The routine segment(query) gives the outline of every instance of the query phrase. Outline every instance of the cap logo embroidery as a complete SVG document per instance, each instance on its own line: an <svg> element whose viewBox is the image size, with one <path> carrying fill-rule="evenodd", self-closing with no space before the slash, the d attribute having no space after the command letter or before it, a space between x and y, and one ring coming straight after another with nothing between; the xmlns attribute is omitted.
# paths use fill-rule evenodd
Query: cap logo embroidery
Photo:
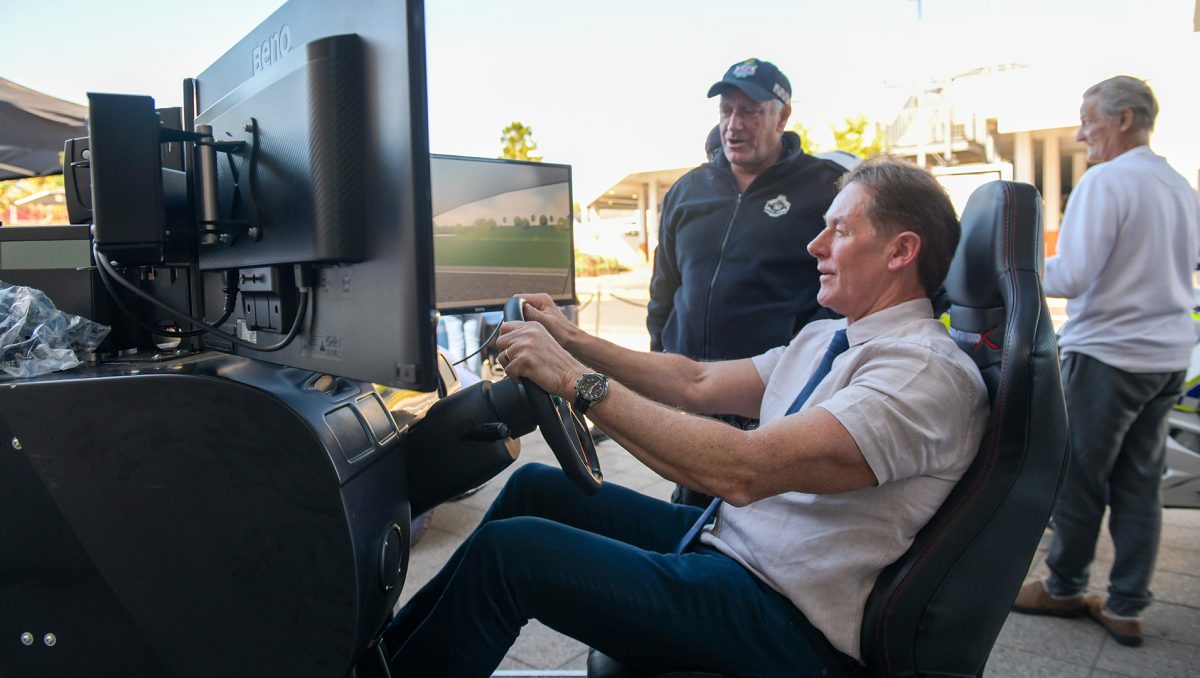
<svg viewBox="0 0 1200 678"><path fill-rule="evenodd" d="M789 101L790 96L786 89L779 83L775 83L773 86L773 91L776 96L786 105Z"/></svg>
<svg viewBox="0 0 1200 678"><path fill-rule="evenodd" d="M776 218L787 214L791 206L785 195L782 194L764 204L764 213L771 217Z"/></svg>
<svg viewBox="0 0 1200 678"><path fill-rule="evenodd" d="M756 73L758 65L756 61L751 59L738 64L733 70L731 74L735 77L740 78L746 78L751 77Z"/></svg>

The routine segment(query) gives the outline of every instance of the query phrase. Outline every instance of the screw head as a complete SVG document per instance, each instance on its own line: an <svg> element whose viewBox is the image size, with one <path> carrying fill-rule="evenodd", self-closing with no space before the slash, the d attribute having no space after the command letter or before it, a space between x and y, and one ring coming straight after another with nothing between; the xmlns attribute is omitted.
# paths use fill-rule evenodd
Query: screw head
<svg viewBox="0 0 1200 678"><path fill-rule="evenodd" d="M11 443L12 447L16 450L22 450L23 448L21 443L17 437L13 437Z"/></svg>
<svg viewBox="0 0 1200 678"><path fill-rule="evenodd" d="M34 641L34 637L32 633L28 632L25 632L20 635L20 640L23 645L28 646L32 645Z"/></svg>
<svg viewBox="0 0 1200 678"><path fill-rule="evenodd" d="M46 633L43 639L44 642L47 647L52 647L57 644L57 639L54 633Z"/></svg>

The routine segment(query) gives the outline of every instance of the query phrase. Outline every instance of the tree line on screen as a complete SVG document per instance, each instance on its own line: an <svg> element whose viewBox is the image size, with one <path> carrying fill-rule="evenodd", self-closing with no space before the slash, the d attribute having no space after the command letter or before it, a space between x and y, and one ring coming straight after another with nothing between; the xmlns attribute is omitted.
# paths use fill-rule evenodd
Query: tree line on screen
<svg viewBox="0 0 1200 678"><path fill-rule="evenodd" d="M531 215L527 218L520 216L513 216L511 223L508 217L502 217L500 223L493 218L479 218L470 224L455 223L454 225L434 223L435 232L460 234L481 231L492 231L505 228L564 230L568 228L568 221L566 217L553 217L545 214L537 215Z"/></svg>

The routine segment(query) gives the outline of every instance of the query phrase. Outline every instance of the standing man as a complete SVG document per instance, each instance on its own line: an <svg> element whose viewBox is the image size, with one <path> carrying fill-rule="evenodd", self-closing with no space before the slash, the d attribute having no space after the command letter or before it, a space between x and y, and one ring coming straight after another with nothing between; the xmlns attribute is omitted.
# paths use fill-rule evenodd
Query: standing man
<svg viewBox="0 0 1200 678"><path fill-rule="evenodd" d="M773 63L751 58L733 65L707 94L720 97L719 139L722 151L675 183L664 200L647 321L652 350L682 355L697 360L724 360L746 358L787 342L808 322L821 315L816 296L819 285L815 259L804 248L823 228L822 217L834 198L842 167L803 153L798 135L785 131L791 111L791 84ZM693 505L706 505L709 499L680 486L674 498ZM725 418L743 427L752 419Z"/></svg>
<svg viewBox="0 0 1200 678"><path fill-rule="evenodd" d="M1180 393L1195 337L1189 313L1193 305L1192 272L1197 261L1200 220L1197 193L1147 145L1159 109L1154 95L1142 80L1120 75L1094 85L1084 93L1077 140L1087 143L1087 161L1098 164L1087 172L1070 196L1055 257L1047 260L1044 283L1046 296L1067 297L1069 321L1061 333L1062 375L1067 398L1072 460L1054 512L1055 536L1047 562L1050 572L1046 580L1027 582L1013 605L1017 612L1069 617L1089 614L1120 644L1134 646L1142 644L1141 611L1151 603L1150 582L1155 566L1161 528L1160 486L1165 454L1166 415ZM1106 599L1084 593L1106 504L1110 510L1109 528L1116 550Z"/></svg>

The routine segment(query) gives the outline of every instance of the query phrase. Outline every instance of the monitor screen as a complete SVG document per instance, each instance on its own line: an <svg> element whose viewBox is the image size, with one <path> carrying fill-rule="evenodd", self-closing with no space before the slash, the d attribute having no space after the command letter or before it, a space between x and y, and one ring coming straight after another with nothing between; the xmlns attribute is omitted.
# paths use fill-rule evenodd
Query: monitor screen
<svg viewBox="0 0 1200 678"><path fill-rule="evenodd" d="M233 270L242 279L242 301L222 329L252 346L276 345L288 330L288 305L303 304L287 288L304 277L311 286L310 309L293 341L281 350L262 352L211 333L204 336L205 347L310 370L411 389L430 390L436 387L435 320L423 10L422 1L290 0L195 79L194 130L211 133L214 141L242 145L235 151L201 149L195 169L216 178L198 188L199 268L204 271L205 317L221 317L223 282Z"/></svg>
<svg viewBox="0 0 1200 678"><path fill-rule="evenodd" d="M430 161L437 307L444 312L467 312L499 309L514 294L543 292L561 303L574 303L573 246L573 219L570 165L503 160L434 154Z"/></svg>

